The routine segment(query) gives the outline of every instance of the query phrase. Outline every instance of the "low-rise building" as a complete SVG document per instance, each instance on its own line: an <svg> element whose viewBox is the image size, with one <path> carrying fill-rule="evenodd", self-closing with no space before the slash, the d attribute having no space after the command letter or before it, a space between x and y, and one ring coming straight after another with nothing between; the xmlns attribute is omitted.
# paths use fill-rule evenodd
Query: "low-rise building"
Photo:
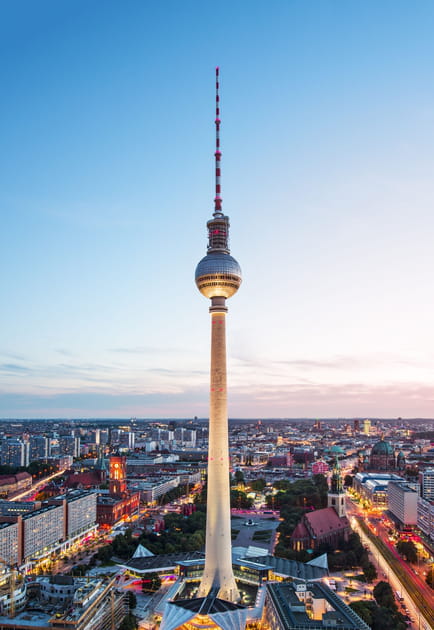
<svg viewBox="0 0 434 630"><path fill-rule="evenodd" d="M150 479L146 480L140 479L135 479L130 481L131 487L140 492L141 500L147 503L154 503L162 496L171 490L179 486L180 484L180 479L179 475L171 477L160 477L157 479Z"/></svg>
<svg viewBox="0 0 434 630"><path fill-rule="evenodd" d="M7 497L12 496L20 492L30 489L32 486L32 476L26 472L22 472L15 475L0 475L0 497Z"/></svg>
<svg viewBox="0 0 434 630"><path fill-rule="evenodd" d="M371 505L382 508L387 508L387 500L388 484L393 481L402 482L406 481L401 477L392 473L376 473L358 472L353 479L353 487L356 492Z"/></svg>
<svg viewBox="0 0 434 630"><path fill-rule="evenodd" d="M40 593L41 599L49 603L66 605L68 603L72 602L76 588L77 581L72 576L62 575L54 575L47 577L39 578L38 582L40 586Z"/></svg>
<svg viewBox="0 0 434 630"><path fill-rule="evenodd" d="M99 495L97 499L97 522L99 525L112 526L119 521L125 516L129 516L138 510L140 503L140 492L134 492L124 497L119 497L107 495Z"/></svg>
<svg viewBox="0 0 434 630"><path fill-rule="evenodd" d="M35 585L39 590L41 598L36 609L23 609L22 600L16 591L15 610L19 613L12 620L5 616L0 616L0 624L4 630L69 630L111 630L119 627L127 612L126 597L124 592L117 589L116 578L107 582L100 580L74 579L63 576L53 576L53 578L43 578L40 583L35 582L30 583L32 592L36 593ZM2 614L8 614L8 605L0 594L0 605L4 604Z"/></svg>
<svg viewBox="0 0 434 630"><path fill-rule="evenodd" d="M116 580L112 579L108 584L100 580L83 581L76 589L73 597L72 606L67 608L63 614L57 614L49 620L50 627L54 630L108 630L119 627L127 612L126 598L124 592L116 590Z"/></svg>
<svg viewBox="0 0 434 630"><path fill-rule="evenodd" d="M278 583L267 583L263 617L263 621L270 630L319 630L324 627L345 628L345 630L369 630L369 626L329 588L323 584L318 582L306 583L294 582L290 584Z"/></svg>
<svg viewBox="0 0 434 630"><path fill-rule="evenodd" d="M9 516L17 516L42 508L42 501L14 501L0 500L0 517Z"/></svg>

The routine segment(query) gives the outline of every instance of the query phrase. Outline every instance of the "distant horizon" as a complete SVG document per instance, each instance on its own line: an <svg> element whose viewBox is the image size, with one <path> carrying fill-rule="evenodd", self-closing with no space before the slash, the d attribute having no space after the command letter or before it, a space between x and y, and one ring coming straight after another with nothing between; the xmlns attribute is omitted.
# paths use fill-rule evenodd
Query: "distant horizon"
<svg viewBox="0 0 434 630"><path fill-rule="evenodd" d="M263 423L270 422L287 422L310 421L333 422L363 420L367 419L373 422L434 422L434 418L414 417L402 417L394 418L370 416L350 417L315 417L317 416L293 417L288 418L282 417L228 417L229 422L259 422ZM197 417L193 418L171 417L150 418L144 417L127 418L119 417L83 417L79 418L73 417L36 417L34 418L0 418L0 423L5 422L36 422L40 421L79 422L122 422L126 423L133 422L206 422L210 419L207 417Z"/></svg>

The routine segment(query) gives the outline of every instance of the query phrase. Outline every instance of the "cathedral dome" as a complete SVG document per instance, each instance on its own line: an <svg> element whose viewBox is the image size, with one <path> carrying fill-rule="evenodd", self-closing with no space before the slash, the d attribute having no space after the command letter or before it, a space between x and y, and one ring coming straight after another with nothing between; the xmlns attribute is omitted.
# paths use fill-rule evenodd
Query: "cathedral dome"
<svg viewBox="0 0 434 630"><path fill-rule="evenodd" d="M345 452L343 448L341 446L337 445L333 445L330 450L331 452L332 453L336 455L337 454L345 454Z"/></svg>
<svg viewBox="0 0 434 630"><path fill-rule="evenodd" d="M371 452L371 456L374 455L382 455L393 456L394 454L394 450L390 443L382 439L373 446Z"/></svg>

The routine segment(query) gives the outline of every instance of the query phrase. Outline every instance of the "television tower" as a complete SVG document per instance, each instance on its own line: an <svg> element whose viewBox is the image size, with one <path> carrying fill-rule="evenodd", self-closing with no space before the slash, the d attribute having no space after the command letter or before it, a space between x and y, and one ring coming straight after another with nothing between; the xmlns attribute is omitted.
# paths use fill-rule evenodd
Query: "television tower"
<svg viewBox="0 0 434 630"><path fill-rule="evenodd" d="M211 589L218 589L218 598L235 603L239 600L239 594L233 573L231 547L229 463L226 361L226 339L225 322L227 310L226 300L236 293L242 281L240 267L235 259L230 255L229 244L229 218L222 213L221 184L220 118L219 95L219 67L216 71L216 111L215 192L213 217L207 222L208 236L207 254L197 265L195 276L196 285L201 293L211 300L211 356L210 379L209 436L205 566L197 597L206 597Z"/></svg>

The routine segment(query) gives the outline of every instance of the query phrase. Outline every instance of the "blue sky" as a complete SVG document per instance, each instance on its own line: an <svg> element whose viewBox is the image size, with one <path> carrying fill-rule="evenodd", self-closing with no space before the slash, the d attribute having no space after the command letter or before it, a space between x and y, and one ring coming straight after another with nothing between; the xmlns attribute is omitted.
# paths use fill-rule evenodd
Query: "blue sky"
<svg viewBox="0 0 434 630"><path fill-rule="evenodd" d="M194 268L206 251L206 221L213 211L214 67L221 66L223 209L231 217L231 249L243 269L244 284L229 304L228 334L231 417L366 416L434 416L433 248L434 44L434 8L431 2L315 1L225 2L73 1L5 2L0 7L1 96L0 276L3 296L0 312L0 417L184 417L208 415L209 307L194 287Z"/></svg>

